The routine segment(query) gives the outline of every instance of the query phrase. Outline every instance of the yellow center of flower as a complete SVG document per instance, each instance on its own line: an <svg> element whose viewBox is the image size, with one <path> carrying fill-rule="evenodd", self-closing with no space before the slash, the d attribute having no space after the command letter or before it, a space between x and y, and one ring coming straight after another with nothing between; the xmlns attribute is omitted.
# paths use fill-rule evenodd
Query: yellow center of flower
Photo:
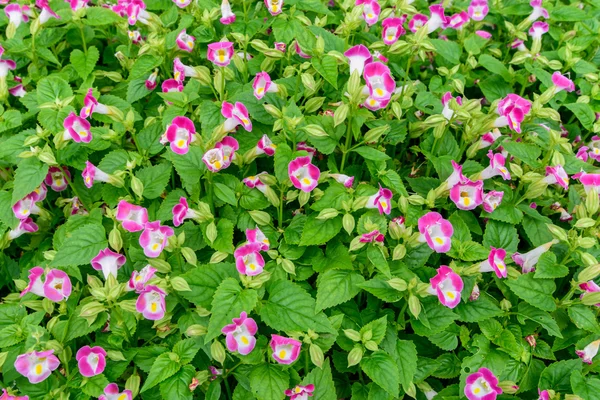
<svg viewBox="0 0 600 400"><path fill-rule="evenodd" d="M85 130L81 130L79 133L79 135L83 137L87 137L88 134L87 133Z"/></svg>
<svg viewBox="0 0 600 400"><path fill-rule="evenodd" d="M242 336L240 340L241 340L241 341L244 345L248 345L249 343L249 341L247 337L246 336Z"/></svg>
<svg viewBox="0 0 600 400"><path fill-rule="evenodd" d="M387 40L390 41L394 39L394 36L392 35L387 35Z"/></svg>
<svg viewBox="0 0 600 400"><path fill-rule="evenodd" d="M375 93L379 96L383 96L384 93L382 89L381 88L377 88L376 90L375 88Z"/></svg>
<svg viewBox="0 0 600 400"><path fill-rule="evenodd" d="M564 183L568 184L569 183L569 179L567 178L562 178Z"/></svg>
<svg viewBox="0 0 600 400"><path fill-rule="evenodd" d="M90 183L91 179L89 176L86 176L85 178L85 182L88 183Z"/></svg>
<svg viewBox="0 0 600 400"><path fill-rule="evenodd" d="M301 392L301 388L297 386L294 390L296 392L294 393L299 393Z"/></svg>
<svg viewBox="0 0 600 400"><path fill-rule="evenodd" d="M151 307L150 307L152 312L156 312L158 307L157 303L153 302L152 304L151 302Z"/></svg>
<svg viewBox="0 0 600 400"><path fill-rule="evenodd" d="M496 267L500 270L503 271L505 269L505 265L502 263L496 263Z"/></svg>
<svg viewBox="0 0 600 400"><path fill-rule="evenodd" d="M437 237L433 240L436 240L434 241L441 245L444 243L443 239L439 237Z"/></svg>
<svg viewBox="0 0 600 400"><path fill-rule="evenodd" d="M63 182L62 179L56 179L55 181L55 185L58 186L62 186Z"/></svg>
<svg viewBox="0 0 600 400"><path fill-rule="evenodd" d="M125 400L127 399L127 395L125 394L121 394L118 398L117 400Z"/></svg>
<svg viewBox="0 0 600 400"><path fill-rule="evenodd" d="M279 353L279 357L280 359L284 359L285 358L287 353L286 352L285 350L281 350Z"/></svg>
<svg viewBox="0 0 600 400"><path fill-rule="evenodd" d="M185 140L181 139L177 141L177 146L179 147L183 147L185 143Z"/></svg>
<svg viewBox="0 0 600 400"><path fill-rule="evenodd" d="M375 106L377 104L376 100L372 99L370 99L369 103L371 106Z"/></svg>
<svg viewBox="0 0 600 400"><path fill-rule="evenodd" d="M226 55L225 50L220 49L220 50L217 51L217 55L219 62L223 63Z"/></svg>
<svg viewBox="0 0 600 400"><path fill-rule="evenodd" d="M454 300L456 296L455 295L453 292L447 291L446 293L447 297L451 299L452 300Z"/></svg>
<svg viewBox="0 0 600 400"><path fill-rule="evenodd" d="M43 368L42 364L37 364L35 367L35 373L38 375L42 374L43 370Z"/></svg>
<svg viewBox="0 0 600 400"><path fill-rule="evenodd" d="M20 212L24 215L27 215L30 211L29 209L25 209Z"/></svg>
<svg viewBox="0 0 600 400"><path fill-rule="evenodd" d="M135 280L136 282L141 280L141 275L140 277L139 275L135 277Z"/></svg>
<svg viewBox="0 0 600 400"><path fill-rule="evenodd" d="M156 251L159 247L159 245L160 244L156 243L152 245L152 250Z"/></svg>
<svg viewBox="0 0 600 400"><path fill-rule="evenodd" d="M465 197L463 200L465 206L469 206L471 201L469 197Z"/></svg>
<svg viewBox="0 0 600 400"><path fill-rule="evenodd" d="M311 184L311 180L308 178L303 178L302 182L306 185L310 185Z"/></svg>
<svg viewBox="0 0 600 400"><path fill-rule="evenodd" d="M476 388L472 391L476 394L478 394L482 391L481 390L480 388Z"/></svg>
<svg viewBox="0 0 600 400"><path fill-rule="evenodd" d="M273 4L271 8L272 10L272 12L277 12L278 10L278 6L277 4Z"/></svg>
<svg viewBox="0 0 600 400"><path fill-rule="evenodd" d="M253 263L252 263L248 265L248 268L252 270L253 272L256 268L256 265Z"/></svg>
<svg viewBox="0 0 600 400"><path fill-rule="evenodd" d="M187 42L187 43L189 47L193 47L194 44L191 40Z"/></svg>
<svg viewBox="0 0 600 400"><path fill-rule="evenodd" d="M221 162L219 161L215 161L214 164L215 168L220 169L221 167Z"/></svg>
<svg viewBox="0 0 600 400"><path fill-rule="evenodd" d="M380 203L383 209L384 207L384 209L387 208L388 205L386 201L381 201Z"/></svg>
<svg viewBox="0 0 600 400"><path fill-rule="evenodd" d="M372 19L370 18L374 18L374 14L372 13L368 13L367 16L367 18Z"/></svg>
<svg viewBox="0 0 600 400"><path fill-rule="evenodd" d="M178 71L176 72L175 72L174 76L175 80L179 80L180 78L180 72Z"/></svg>
<svg viewBox="0 0 600 400"><path fill-rule="evenodd" d="M257 93L260 94L262 94L264 92L264 88L260 87L257 89Z"/></svg>

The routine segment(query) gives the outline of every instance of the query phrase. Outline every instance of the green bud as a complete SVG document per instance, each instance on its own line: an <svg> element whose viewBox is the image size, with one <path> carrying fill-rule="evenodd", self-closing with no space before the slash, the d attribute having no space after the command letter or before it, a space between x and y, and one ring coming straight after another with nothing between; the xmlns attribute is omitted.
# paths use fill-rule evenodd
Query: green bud
<svg viewBox="0 0 600 400"><path fill-rule="evenodd" d="M589 306L594 305L600 303L600 292L586 292L585 294L584 292L582 299L582 303Z"/></svg>
<svg viewBox="0 0 600 400"><path fill-rule="evenodd" d="M269 214L262 211L252 210L248 212L255 223L261 226L267 225L271 223L271 218Z"/></svg>
<svg viewBox="0 0 600 400"><path fill-rule="evenodd" d="M584 229L589 228L594 226L596 222L594 219L590 218L581 218L583 219L579 219L575 224L575 227L579 229Z"/></svg>
<svg viewBox="0 0 600 400"><path fill-rule="evenodd" d="M355 220L353 216L348 213L343 216L343 217L342 221L344 229L348 234L352 233L355 227Z"/></svg>
<svg viewBox="0 0 600 400"><path fill-rule="evenodd" d="M596 188L592 188L587 194L587 197L585 202L587 210L589 216L591 216L595 215L599 208L599 199L598 192Z"/></svg>
<svg viewBox="0 0 600 400"><path fill-rule="evenodd" d="M419 316L422 308L421 305L420 300L416 296L411 294L409 297L408 301L409 309L412 315L413 315L417 320Z"/></svg>
<svg viewBox="0 0 600 400"><path fill-rule="evenodd" d="M368 341L372 339L373 335L372 329L369 329L365 331L361 334L361 340L364 342Z"/></svg>
<svg viewBox="0 0 600 400"><path fill-rule="evenodd" d="M349 111L349 107L348 105L344 103L335 110L334 115L334 127L336 127L345 121L347 117Z"/></svg>
<svg viewBox="0 0 600 400"><path fill-rule="evenodd" d="M349 246L349 251L353 251L358 250L365 246L367 244L360 241L361 237L359 236L357 237L355 237L351 242Z"/></svg>
<svg viewBox="0 0 600 400"><path fill-rule="evenodd" d="M185 334L190 337L202 336L206 334L208 329L204 326L199 324L193 324L188 327Z"/></svg>
<svg viewBox="0 0 600 400"><path fill-rule="evenodd" d="M594 265L598 263L597 259L592 255L586 252L579 252L579 254L585 266L590 266Z"/></svg>
<svg viewBox="0 0 600 400"><path fill-rule="evenodd" d="M210 264L214 264L219 263L224 260L228 257L228 253L218 251L214 253L213 254L209 262Z"/></svg>
<svg viewBox="0 0 600 400"><path fill-rule="evenodd" d="M425 200L422 196L414 194L409 196L408 199L409 204L414 205L423 205L425 204Z"/></svg>
<svg viewBox="0 0 600 400"><path fill-rule="evenodd" d="M225 350L223 346L219 341L215 340L211 345L211 357L215 360L219 362L221 365L224 362L226 357Z"/></svg>
<svg viewBox="0 0 600 400"><path fill-rule="evenodd" d="M136 313L136 302L135 298L130 300L124 300L120 302L119 303L119 307L124 310L132 313Z"/></svg>
<svg viewBox="0 0 600 400"><path fill-rule="evenodd" d="M132 393L132 398L136 398L139 393L139 389L141 380L139 374L135 371L127 380L125 384L125 389L130 390Z"/></svg>
<svg viewBox="0 0 600 400"><path fill-rule="evenodd" d="M298 198L300 207L302 207L309 201L311 193L309 192L300 191Z"/></svg>
<svg viewBox="0 0 600 400"><path fill-rule="evenodd" d="M300 129L302 129L303 130L313 137L326 137L330 136L325 131L320 125L313 124L309 124Z"/></svg>
<svg viewBox="0 0 600 400"><path fill-rule="evenodd" d="M282 259L281 265L284 270L288 273L292 275L295 275L295 267L294 263L290 260L286 259Z"/></svg>
<svg viewBox="0 0 600 400"><path fill-rule="evenodd" d="M578 274L578 282L581 283L593 280L600 275L600 264L595 264L589 266L583 270Z"/></svg>
<svg viewBox="0 0 600 400"><path fill-rule="evenodd" d="M181 277L175 277L170 279L170 282L173 289L179 292L186 291L191 291L191 289L185 279Z"/></svg>
<svg viewBox="0 0 600 400"><path fill-rule="evenodd" d="M347 337L352 340L352 341L357 342L361 341L361 336L359 332L355 330L351 329L344 329L343 331L346 337Z"/></svg>
<svg viewBox="0 0 600 400"><path fill-rule="evenodd" d="M357 346L352 349L348 355L348 367L351 367L358 364L362 359L363 355L363 351L362 347Z"/></svg>
<svg viewBox="0 0 600 400"><path fill-rule="evenodd" d="M311 113L316 111L320 109L324 103L325 97L314 97L310 99L305 103L304 108L305 113Z"/></svg>
<svg viewBox="0 0 600 400"><path fill-rule="evenodd" d="M390 286L396 290L401 291L406 291L408 286L406 281L400 278L395 277L387 281L387 282Z"/></svg>
<svg viewBox="0 0 600 400"><path fill-rule="evenodd" d="M118 229L116 225L115 224L113 228L109 234L109 244L116 252L120 252L123 246L123 241L119 230Z"/></svg>
<svg viewBox="0 0 600 400"><path fill-rule="evenodd" d="M392 255L392 259L395 260L400 260L404 258L406 254L406 248L404 244L398 244L394 249Z"/></svg>
<svg viewBox="0 0 600 400"><path fill-rule="evenodd" d="M82 308L79 316L85 318L95 316L100 313L105 311L106 308L103 304L96 301L92 301L84 305Z"/></svg>
<svg viewBox="0 0 600 400"><path fill-rule="evenodd" d="M6 360L8 356L8 352L0 352L0 370L2 370L2 367L6 361Z"/></svg>
<svg viewBox="0 0 600 400"><path fill-rule="evenodd" d="M339 215L339 211L333 208L326 208L321 211L317 217L317 219L322 220L326 220L334 218L338 216Z"/></svg>
<svg viewBox="0 0 600 400"><path fill-rule="evenodd" d="M318 367L322 369L323 364L324 360L324 355L322 349L318 346L312 343L311 342L309 349L309 353L312 363Z"/></svg>
<svg viewBox="0 0 600 400"><path fill-rule="evenodd" d="M267 112L269 114L275 118L277 119L281 119L283 117L283 113L275 106L270 104L263 104L263 106Z"/></svg>
<svg viewBox="0 0 600 400"><path fill-rule="evenodd" d="M132 176L131 181L131 187L134 193L140 198L141 198L144 190L144 186L140 179L135 176Z"/></svg>
<svg viewBox="0 0 600 400"><path fill-rule="evenodd" d="M301 80L304 87L313 93L316 91L316 83L314 78L311 74L307 73L303 73L301 76Z"/></svg>
<svg viewBox="0 0 600 400"><path fill-rule="evenodd" d="M389 125L382 125L382 126L371 129L364 134L364 141L370 143L372 142L376 142L381 136L385 134L389 131L390 127Z"/></svg>
<svg viewBox="0 0 600 400"><path fill-rule="evenodd" d="M218 235L216 224L215 224L213 220L207 227L206 230L206 235L211 244L215 241Z"/></svg>
<svg viewBox="0 0 600 400"><path fill-rule="evenodd" d="M542 180L538 180L538 181L531 184L529 186L525 195L526 199L533 199L541 196L545 191L548 185L547 183Z"/></svg>
<svg viewBox="0 0 600 400"><path fill-rule="evenodd" d="M365 347L369 350L373 351L377 351L378 350L378 346L377 343L371 340L370 340L365 343Z"/></svg>
<svg viewBox="0 0 600 400"><path fill-rule="evenodd" d="M512 307L512 305L510 301L506 299L502 299L500 303L500 308L504 311L509 311Z"/></svg>
<svg viewBox="0 0 600 400"><path fill-rule="evenodd" d="M562 241L568 242L568 238L567 233L564 229L552 224L546 224L547 227L550 232L555 239Z"/></svg>
<svg viewBox="0 0 600 400"><path fill-rule="evenodd" d="M122 353L122 352L114 350L108 350L107 352L107 356L110 360L115 361L126 361L126 359Z"/></svg>
<svg viewBox="0 0 600 400"><path fill-rule="evenodd" d="M182 249L181 247L181 252L186 261L190 264L196 266L197 264L197 258L196 254L191 248L187 247L183 247Z"/></svg>
<svg viewBox="0 0 600 400"><path fill-rule="evenodd" d="M156 268L158 272L163 273L168 273L171 271L171 267L169 263L167 261L155 258L156 259L149 259L148 262L152 267Z"/></svg>
<svg viewBox="0 0 600 400"><path fill-rule="evenodd" d="M596 239L595 239L591 237L585 237L583 238L579 238L577 242L578 246L584 249L589 249L595 246L596 244Z"/></svg>

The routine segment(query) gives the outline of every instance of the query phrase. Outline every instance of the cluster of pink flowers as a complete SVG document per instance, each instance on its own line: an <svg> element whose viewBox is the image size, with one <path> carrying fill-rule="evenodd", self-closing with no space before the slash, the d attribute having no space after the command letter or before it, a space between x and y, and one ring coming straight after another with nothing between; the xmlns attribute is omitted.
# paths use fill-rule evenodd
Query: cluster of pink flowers
<svg viewBox="0 0 600 400"><path fill-rule="evenodd" d="M246 238L247 242L242 245L235 250L234 255L236 262L236 267L239 273L244 275L251 276L259 275L264 270L265 261L260 251L268 251L270 246L269 240L258 227L254 229L246 229Z"/></svg>
<svg viewBox="0 0 600 400"><path fill-rule="evenodd" d="M27 287L20 294L21 297L28 293L32 293L39 296L46 298L54 302L60 302L69 298L72 291L72 285L69 277L65 272L57 269L51 269L46 271L41 267L37 266L29 270L29 282Z"/></svg>
<svg viewBox="0 0 600 400"><path fill-rule="evenodd" d="M13 206L12 209L14 215L19 221L18 225L7 233L8 239L12 240L16 239L26 233L36 233L40 227L32 220L31 215L38 215L43 212L38 203L43 201L46 197L47 193L47 189L46 185L43 181L37 188L22 199L17 201Z"/></svg>

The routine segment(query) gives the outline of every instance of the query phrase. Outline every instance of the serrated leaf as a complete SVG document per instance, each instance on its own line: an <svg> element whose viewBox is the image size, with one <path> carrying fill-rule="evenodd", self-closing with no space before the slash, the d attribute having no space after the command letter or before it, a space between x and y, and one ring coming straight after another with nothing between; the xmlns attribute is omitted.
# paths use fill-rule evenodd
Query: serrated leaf
<svg viewBox="0 0 600 400"><path fill-rule="evenodd" d="M518 279L510 279L506 281L506 285L521 299L538 308L545 311L554 311L556 308L556 304L552 295L556 289L554 281L546 279L536 279L533 273L519 275Z"/></svg>
<svg viewBox="0 0 600 400"><path fill-rule="evenodd" d="M302 385L314 384L315 390L312 395L315 399L330 400L336 400L337 398L335 386L333 380L329 359L326 359L323 364L323 368L315 368L303 378Z"/></svg>
<svg viewBox="0 0 600 400"><path fill-rule="evenodd" d="M343 270L329 270L320 274L317 280L316 311L318 311L338 305L347 301L354 297L360 290L359 285L364 282L363 276L353 271Z"/></svg>
<svg viewBox="0 0 600 400"><path fill-rule="evenodd" d="M340 216L331 219L323 220L316 219L319 215L313 212L306 220L299 245L303 246L320 245L326 243L338 234L342 228L342 217Z"/></svg>
<svg viewBox="0 0 600 400"><path fill-rule="evenodd" d="M474 301L461 302L453 311L459 316L459 320L466 322L478 322L504 314L498 306L493 298L486 293L482 293L478 299Z"/></svg>
<svg viewBox="0 0 600 400"><path fill-rule="evenodd" d="M551 389L557 391L569 391L571 387L570 377L574 371L581 372L582 366L580 359L574 359L570 360L565 360L553 363L546 368L541 374L539 382L539 387L543 387L546 390Z"/></svg>
<svg viewBox="0 0 600 400"><path fill-rule="evenodd" d="M506 223L495 221L488 221L483 238L483 246L487 248L492 247L505 249L508 252L516 252L519 241L519 237L515 227Z"/></svg>
<svg viewBox="0 0 600 400"><path fill-rule="evenodd" d="M188 365L186 365L175 374L160 384L160 391L162 398L166 398L176 400L190 400L193 398L193 394L189 387L195 374L195 367Z"/></svg>
<svg viewBox="0 0 600 400"><path fill-rule="evenodd" d="M222 201L231 205L236 206L237 204L237 200L234 191L228 186L224 184L220 183L214 183L214 192L216 197Z"/></svg>
<svg viewBox="0 0 600 400"><path fill-rule="evenodd" d="M337 82L338 78L337 61L333 56L325 55L321 58L313 57L311 61L313 66L322 77L328 82L336 89L338 88Z"/></svg>
<svg viewBox="0 0 600 400"><path fill-rule="evenodd" d="M136 177L139 178L143 185L144 185L143 196L148 199L154 199L159 197L165 189L171 177L171 165L167 162L163 162L163 163L156 165L146 167L136 172Z"/></svg>
<svg viewBox="0 0 600 400"><path fill-rule="evenodd" d="M547 330L550 335L562 338L561 330L556 322L551 315L532 306L526 303L519 303L518 314L520 319L529 319L539 324Z"/></svg>
<svg viewBox="0 0 600 400"><path fill-rule="evenodd" d="M11 203L13 205L33 191L39 186L46 176L48 171L48 165L42 163L35 157L25 159L20 162L16 171L14 181L14 186Z"/></svg>
<svg viewBox="0 0 600 400"><path fill-rule="evenodd" d="M94 69L99 59L100 54L97 48L91 45L87 50L87 54L82 51L78 49L73 50L70 55L70 61L73 67L81 78L85 80L90 74Z"/></svg>
<svg viewBox="0 0 600 400"><path fill-rule="evenodd" d="M386 353L382 351L376 351L370 355L362 358L360 365L361 368L370 379L391 395L397 397L399 393L399 373L397 365L391 357Z"/></svg>
<svg viewBox="0 0 600 400"><path fill-rule="evenodd" d="M66 266L77 266L90 263L92 259L103 249L107 247L106 234L103 225L89 224L81 227L72 232L69 237L60 248L50 264L51 267Z"/></svg>
<svg viewBox="0 0 600 400"><path fill-rule="evenodd" d="M177 362L172 360L178 357L175 353L168 352L159 355L154 362L146 380L145 381L141 389L142 393L152 388L163 381L172 376L179 371L181 365Z"/></svg>
<svg viewBox="0 0 600 400"><path fill-rule="evenodd" d="M269 363L265 363L255 367L251 372L249 378L251 390L258 400L282 400L285 396L284 391L288 389L289 377L288 373L277 366Z"/></svg>
<svg viewBox="0 0 600 400"><path fill-rule="evenodd" d="M587 331L594 332L599 332L600 330L596 314L589 308L584 305L578 304L580 305L571 305L568 309L568 314L571 320L579 329L583 329Z"/></svg>

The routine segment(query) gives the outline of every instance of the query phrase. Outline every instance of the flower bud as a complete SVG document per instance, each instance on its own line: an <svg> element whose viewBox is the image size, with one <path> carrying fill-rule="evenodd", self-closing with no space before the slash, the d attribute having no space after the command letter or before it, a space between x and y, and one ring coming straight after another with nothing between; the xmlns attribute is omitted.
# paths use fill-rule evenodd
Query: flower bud
<svg viewBox="0 0 600 400"><path fill-rule="evenodd" d="M305 113L312 113L320 109L324 103L325 97L314 97L310 99L305 103L304 108Z"/></svg>
<svg viewBox="0 0 600 400"><path fill-rule="evenodd" d="M591 280L593 280L600 275L600 264L595 264L587 267L578 274L578 282L583 283L583 282L587 282Z"/></svg>
<svg viewBox="0 0 600 400"><path fill-rule="evenodd" d="M130 299L132 300L126 300L119 302L119 307L124 310L132 313L136 313L136 300L134 299Z"/></svg>
<svg viewBox="0 0 600 400"><path fill-rule="evenodd" d="M281 264L282 268L288 273L292 275L295 275L295 266L293 262L287 259L282 259Z"/></svg>
<svg viewBox="0 0 600 400"><path fill-rule="evenodd" d="M373 351L377 351L378 350L378 346L377 343L371 340L370 340L365 343L365 347L369 350Z"/></svg>
<svg viewBox="0 0 600 400"><path fill-rule="evenodd" d="M104 311L105 311L105 306L102 304L96 301L92 301L84 305L82 308L79 316L85 318L95 316L100 313Z"/></svg>
<svg viewBox="0 0 600 400"><path fill-rule="evenodd" d="M539 197L544 193L548 185L547 183L542 180L538 180L538 181L531 184L529 186L525 195L526 199L531 199Z"/></svg>
<svg viewBox="0 0 600 400"><path fill-rule="evenodd" d="M120 252L123 246L123 242L120 231L118 229L115 224L114 226L110 233L109 234L109 244L116 252Z"/></svg>
<svg viewBox="0 0 600 400"><path fill-rule="evenodd" d="M277 119L281 119L283 117L283 113L275 106L270 104L263 104L263 108L264 107L266 112L272 116Z"/></svg>
<svg viewBox="0 0 600 400"><path fill-rule="evenodd" d="M271 218L269 214L262 211L252 210L248 212L253 220L254 220L254 222L261 226L267 225L271 222Z"/></svg>
<svg viewBox="0 0 600 400"><path fill-rule="evenodd" d="M509 311L512 307L512 305L510 301L506 299L504 299L500 301L500 306L503 311Z"/></svg>
<svg viewBox="0 0 600 400"><path fill-rule="evenodd" d="M503 392L501 393L510 395L515 394L518 390L519 388L514 381L503 381L499 383L499 387L501 388Z"/></svg>
<svg viewBox="0 0 600 400"><path fill-rule="evenodd" d="M135 176L132 176L131 181L131 187L134 193L140 198L141 198L144 190L144 186L140 179Z"/></svg>
<svg viewBox="0 0 600 400"><path fill-rule="evenodd" d="M581 248L585 249L589 249L595 246L597 242L595 241L597 240L591 237L585 237L583 238L579 238L577 241L577 245Z"/></svg>
<svg viewBox="0 0 600 400"><path fill-rule="evenodd" d="M311 343L309 349L309 353L312 363L318 367L322 369L323 364L324 360L324 355L322 349L318 346L314 344Z"/></svg>
<svg viewBox="0 0 600 400"><path fill-rule="evenodd" d="M302 207L309 201L311 193L309 192L307 192L301 191L298 196L298 199L300 207Z"/></svg>
<svg viewBox="0 0 600 400"><path fill-rule="evenodd" d="M191 248L187 247L183 247L182 249L181 247L181 253L187 262L192 265L196 266L197 264L197 258L196 254Z"/></svg>
<svg viewBox="0 0 600 400"><path fill-rule="evenodd" d="M575 227L581 229L589 228L594 226L595 224L595 220L591 218L581 218L575 223Z"/></svg>
<svg viewBox="0 0 600 400"><path fill-rule="evenodd" d="M385 134L389 131L390 127L389 125L384 125L371 129L364 134L364 141L369 143L374 142L376 142L381 136Z"/></svg>
<svg viewBox="0 0 600 400"><path fill-rule="evenodd" d="M209 262L210 264L214 264L219 263L224 260L228 257L228 253L223 252L219 251L216 251L211 257L210 261Z"/></svg>
<svg viewBox="0 0 600 400"><path fill-rule="evenodd" d="M597 264L598 264L598 262L596 258L592 255L586 252L579 252L579 254L585 266L591 266Z"/></svg>
<svg viewBox="0 0 600 400"><path fill-rule="evenodd" d="M420 300L416 296L411 294L409 297L408 301L409 309L412 315L413 315L417 320L419 316L421 311L421 305Z"/></svg>
<svg viewBox="0 0 600 400"><path fill-rule="evenodd" d="M225 350L223 346L219 341L215 340L211 345L211 357L215 360L219 362L222 365L226 357Z"/></svg>
<svg viewBox="0 0 600 400"><path fill-rule="evenodd" d="M361 336L359 332L355 330L351 329L344 329L343 331L346 337L347 337L353 341L355 342L359 342L361 340Z"/></svg>
<svg viewBox="0 0 600 400"><path fill-rule="evenodd" d="M335 110L334 115L334 127L336 127L345 121L347 117L349 111L349 107L348 105L344 103Z"/></svg>
<svg viewBox="0 0 600 400"><path fill-rule="evenodd" d="M362 348L357 346L358 347L353 348L348 355L348 367L351 367L358 364L362 360L363 354L363 350Z"/></svg>
<svg viewBox="0 0 600 400"><path fill-rule="evenodd" d="M408 200L409 204L414 205L424 205L425 203L425 199L421 196L416 194L408 196Z"/></svg>
<svg viewBox="0 0 600 400"><path fill-rule="evenodd" d="M350 235L353 231L355 227L355 221L354 216L348 213L343 216L342 222L344 230Z"/></svg>
<svg viewBox="0 0 600 400"><path fill-rule="evenodd" d="M139 374L135 371L127 380L125 384L125 389L130 390L132 393L132 398L134 398L138 395L139 391L139 388L141 380Z"/></svg>
<svg viewBox="0 0 600 400"><path fill-rule="evenodd" d="M218 235L216 224L215 224L213 220L207 227L206 230L206 236L210 243L212 244L216 239Z"/></svg>
<svg viewBox="0 0 600 400"><path fill-rule="evenodd" d="M387 281L387 282L390 286L396 290L401 291L405 291L407 288L407 282L404 280L400 278L395 277Z"/></svg>
<svg viewBox="0 0 600 400"><path fill-rule="evenodd" d="M599 205L599 199L598 192L596 188L592 188L587 194L587 197L585 202L586 206L586 208L590 217L594 215L598 211Z"/></svg>
<svg viewBox="0 0 600 400"><path fill-rule="evenodd" d="M333 208L326 208L321 211L317 217L317 219L322 220L328 220L336 217L339 215L339 211Z"/></svg>
<svg viewBox="0 0 600 400"><path fill-rule="evenodd" d="M170 279L170 282L173 289L179 292L184 291L191 291L191 289L185 279L181 277L175 277Z"/></svg>
<svg viewBox="0 0 600 400"><path fill-rule="evenodd" d="M168 273L171 271L171 267L169 263L167 261L155 258L156 259L149 259L148 262L151 266L155 268L158 272L163 273Z"/></svg>
<svg viewBox="0 0 600 400"><path fill-rule="evenodd" d="M365 246L367 244L360 241L361 237L362 236L357 236L359 237L355 237L351 242L349 246L349 251L353 251L358 250Z"/></svg>
<svg viewBox="0 0 600 400"><path fill-rule="evenodd" d="M568 241L568 237L566 232L564 229L552 224L546 224L547 227L550 232L554 238L558 240L567 242Z"/></svg>
<svg viewBox="0 0 600 400"><path fill-rule="evenodd" d="M395 260L400 260L404 258L406 254L406 248L404 244L398 244L394 249L392 255L392 259Z"/></svg>
<svg viewBox="0 0 600 400"><path fill-rule="evenodd" d="M205 335L207 333L207 329L205 326L198 324L194 324L189 326L186 330L185 334L190 337L201 336Z"/></svg>
<svg viewBox="0 0 600 400"><path fill-rule="evenodd" d="M309 136L316 137L327 137L329 136L321 126L316 124L310 124L300 128L309 134Z"/></svg>

